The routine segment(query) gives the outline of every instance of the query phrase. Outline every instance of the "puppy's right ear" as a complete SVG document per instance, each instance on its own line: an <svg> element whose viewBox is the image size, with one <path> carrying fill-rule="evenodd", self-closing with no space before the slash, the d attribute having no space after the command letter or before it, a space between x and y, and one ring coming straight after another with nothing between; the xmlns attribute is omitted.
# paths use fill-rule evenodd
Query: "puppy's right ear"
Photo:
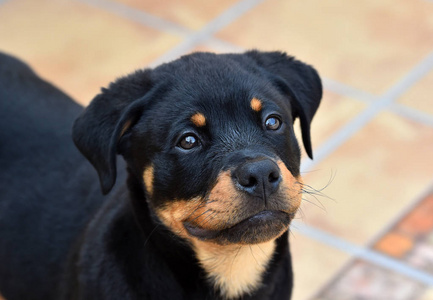
<svg viewBox="0 0 433 300"><path fill-rule="evenodd" d="M116 179L116 161L117 145L119 140L126 131L132 126L142 113L149 97L149 92L153 86L150 79L150 70L138 71L128 76L122 78L111 84L108 89L102 89L102 92L93 99L90 104L74 122L72 136L75 144L80 151L91 163L94 166L98 173L103 194L107 194L112 188Z"/></svg>

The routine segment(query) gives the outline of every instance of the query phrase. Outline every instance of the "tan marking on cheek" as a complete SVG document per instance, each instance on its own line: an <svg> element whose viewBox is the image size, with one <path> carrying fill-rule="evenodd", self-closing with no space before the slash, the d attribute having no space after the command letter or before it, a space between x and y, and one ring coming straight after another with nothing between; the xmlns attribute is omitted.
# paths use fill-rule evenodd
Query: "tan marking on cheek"
<svg viewBox="0 0 433 300"><path fill-rule="evenodd" d="M157 210L156 211L159 218L163 223L175 233L182 237L187 238L189 241L190 237L183 226L183 223L186 219L191 217L202 205L202 201L199 197L188 200L175 200L164 207Z"/></svg>
<svg viewBox="0 0 433 300"><path fill-rule="evenodd" d="M196 126L199 127L204 127L206 124L206 120L205 116L201 113L195 113L191 118L192 123Z"/></svg>
<svg viewBox="0 0 433 300"><path fill-rule="evenodd" d="M203 199L198 197L188 200L175 200L168 204L163 208L158 210L158 215L163 222L175 232L179 232L184 236L188 236L183 226L183 222L188 222L210 230L220 230L235 224L237 220L235 214L239 205L243 198L235 188L232 180L230 171L225 171L220 174L214 187L207 198Z"/></svg>
<svg viewBox="0 0 433 300"><path fill-rule="evenodd" d="M299 207L301 203L302 197L302 188L303 182L301 176L294 177L291 172L287 168L286 166L281 160L277 162L280 169L281 174L282 178L282 185L287 196L290 202L290 212L295 213Z"/></svg>
<svg viewBox="0 0 433 300"><path fill-rule="evenodd" d="M153 191L154 171L154 170L153 166L150 166L146 168L143 173L143 178L147 192L151 195L152 195Z"/></svg>
<svg viewBox="0 0 433 300"><path fill-rule="evenodd" d="M234 215L236 212L238 203L241 201L241 197L233 185L230 171L225 171L220 174L214 187L210 193L205 199L198 197L187 200L173 200L164 207L157 210L157 214L161 221L175 233L189 240L193 239L184 228L183 223L188 222L209 230L220 230L234 224L238 221Z"/></svg>
<svg viewBox="0 0 433 300"><path fill-rule="evenodd" d="M217 199L219 200L230 199L236 196L238 192L235 188L232 180L231 173L230 171L223 171L218 177L216 185L213 188L210 193L209 198L210 199ZM224 205L224 203L218 203L218 205ZM217 201L215 202L219 202L221 201Z"/></svg>
<svg viewBox="0 0 433 300"><path fill-rule="evenodd" d="M255 98L253 98L250 103L251 108L256 112L260 112L262 109L262 103L259 99Z"/></svg>
<svg viewBox="0 0 433 300"><path fill-rule="evenodd" d="M236 245L229 245L223 246L196 240L194 240L193 244L198 260L205 271L211 283L220 290L222 295L228 299L236 298L245 293L250 293L257 289L261 286L262 277L271 259L275 249L275 240L260 244L244 246Z"/></svg>
<svg viewBox="0 0 433 300"><path fill-rule="evenodd" d="M165 224L171 228L176 232L180 232L184 236L188 236L183 226L183 222L188 222L209 230L220 230L235 223L233 215L236 211L237 204L241 198L238 194L232 182L230 171L227 171L220 174L216 184L206 199L199 198L199 197L189 200L176 200L160 210L161 218Z"/></svg>
<svg viewBox="0 0 433 300"><path fill-rule="evenodd" d="M242 195L237 191L233 183L230 171L223 171L218 177L217 182L209 194L207 202L205 206L198 210L194 221L202 227L215 230L221 229L235 223L234 220L236 219L234 215L242 199Z"/></svg>

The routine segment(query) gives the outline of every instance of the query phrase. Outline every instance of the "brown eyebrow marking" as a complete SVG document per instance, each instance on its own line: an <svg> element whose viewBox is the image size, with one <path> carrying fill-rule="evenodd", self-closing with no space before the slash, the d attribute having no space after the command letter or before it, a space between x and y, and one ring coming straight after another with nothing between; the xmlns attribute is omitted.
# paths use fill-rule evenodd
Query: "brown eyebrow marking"
<svg viewBox="0 0 433 300"><path fill-rule="evenodd" d="M190 120L192 121L192 123L198 127L204 127L206 124L206 120L205 116L201 113L198 112L193 115Z"/></svg>
<svg viewBox="0 0 433 300"><path fill-rule="evenodd" d="M256 112L260 112L262 109L262 103L259 99L255 98L253 98L250 103L251 108Z"/></svg>

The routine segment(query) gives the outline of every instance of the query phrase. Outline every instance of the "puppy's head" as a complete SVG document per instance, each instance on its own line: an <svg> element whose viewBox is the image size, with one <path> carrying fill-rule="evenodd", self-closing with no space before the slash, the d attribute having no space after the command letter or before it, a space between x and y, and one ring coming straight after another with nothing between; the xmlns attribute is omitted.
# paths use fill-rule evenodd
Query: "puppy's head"
<svg viewBox="0 0 433 300"><path fill-rule="evenodd" d="M308 154L312 157L309 126L322 96L320 79L313 68L278 52L267 53L252 51L244 54L217 55L206 53L196 53L151 70L139 71L117 81L95 98L74 125L73 137L77 146L95 167L99 175L103 192L108 193L114 184L116 176L116 153L122 153L132 174L143 188L143 198L162 223L181 238L222 244L249 244L262 243L276 238L286 231L301 201L302 184L299 172L300 151L293 129L293 121L300 118L303 142Z"/></svg>

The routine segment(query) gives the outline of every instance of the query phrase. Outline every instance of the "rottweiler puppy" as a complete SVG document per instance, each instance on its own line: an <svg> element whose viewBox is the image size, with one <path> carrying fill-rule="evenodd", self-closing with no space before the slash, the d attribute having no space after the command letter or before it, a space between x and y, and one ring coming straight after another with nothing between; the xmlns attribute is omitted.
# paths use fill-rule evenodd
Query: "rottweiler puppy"
<svg viewBox="0 0 433 300"><path fill-rule="evenodd" d="M300 120L303 144L311 158L310 124L322 98L321 80L314 68L280 52L250 51L242 54L195 53L152 69L139 70L110 84L84 110L64 93L41 79L26 65L7 55L0 55L0 142L0 293L8 300L44 299L79 300L112 299L289 299L292 291L292 273L288 234L288 228L301 202L303 186L300 170L300 149L292 127L296 118Z"/></svg>

